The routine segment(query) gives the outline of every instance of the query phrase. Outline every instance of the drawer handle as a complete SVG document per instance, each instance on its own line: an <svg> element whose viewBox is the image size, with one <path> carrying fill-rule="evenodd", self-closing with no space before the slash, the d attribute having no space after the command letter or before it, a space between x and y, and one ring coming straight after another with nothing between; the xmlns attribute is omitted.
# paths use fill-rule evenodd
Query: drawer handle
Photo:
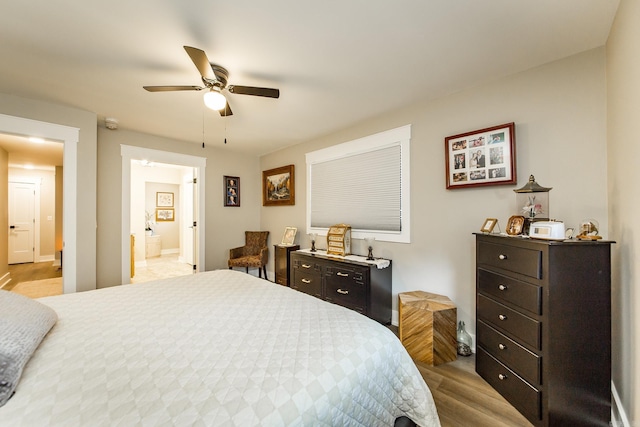
<svg viewBox="0 0 640 427"><path fill-rule="evenodd" d="M507 316L502 314L501 314L497 317L502 321L503 321L507 320Z"/></svg>
<svg viewBox="0 0 640 427"><path fill-rule="evenodd" d="M503 374L499 374L498 377L501 381L503 381L507 379L507 375Z"/></svg>
<svg viewBox="0 0 640 427"><path fill-rule="evenodd" d="M501 342L498 346L498 347L500 350L504 350L508 347L503 344Z"/></svg>
<svg viewBox="0 0 640 427"><path fill-rule="evenodd" d="M301 279L302 282L306 284L312 283L311 282L311 280L307 279Z"/></svg>
<svg viewBox="0 0 640 427"><path fill-rule="evenodd" d="M337 272L336 274L339 276L346 277L347 277L350 275L346 273Z"/></svg>
<svg viewBox="0 0 640 427"><path fill-rule="evenodd" d="M507 255L501 254L497 257L501 260L505 260L507 259Z"/></svg>
<svg viewBox="0 0 640 427"><path fill-rule="evenodd" d="M508 289L508 287L502 284L501 283L498 287L500 291L504 291Z"/></svg>
<svg viewBox="0 0 640 427"><path fill-rule="evenodd" d="M306 269L309 269L311 266L312 265L306 264L302 264L301 266Z"/></svg>
<svg viewBox="0 0 640 427"><path fill-rule="evenodd" d="M344 295L348 295L349 293L349 291L347 290L337 289L337 292Z"/></svg>

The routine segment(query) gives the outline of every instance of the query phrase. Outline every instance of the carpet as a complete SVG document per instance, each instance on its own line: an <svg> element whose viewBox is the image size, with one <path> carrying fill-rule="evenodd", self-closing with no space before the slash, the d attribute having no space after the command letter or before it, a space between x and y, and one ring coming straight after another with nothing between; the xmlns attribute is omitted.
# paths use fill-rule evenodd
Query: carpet
<svg viewBox="0 0 640 427"><path fill-rule="evenodd" d="M18 283L10 290L12 291L31 298L38 298L48 296L61 295L63 292L63 286L62 277L52 278Z"/></svg>

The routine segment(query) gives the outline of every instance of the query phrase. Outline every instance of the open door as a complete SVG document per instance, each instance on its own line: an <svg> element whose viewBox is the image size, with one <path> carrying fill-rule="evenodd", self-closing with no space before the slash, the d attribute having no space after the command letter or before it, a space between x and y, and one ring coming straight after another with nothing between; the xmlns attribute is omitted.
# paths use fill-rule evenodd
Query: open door
<svg viewBox="0 0 640 427"><path fill-rule="evenodd" d="M192 169L190 174L185 175L184 180L182 213L184 220L182 223L183 228L182 233L183 239L182 244L183 258L185 263L192 265L196 264L195 260L196 248L195 244L197 239L197 229L196 216L197 208L195 204L197 199L197 195L196 191L197 181L195 175L195 169Z"/></svg>
<svg viewBox="0 0 640 427"><path fill-rule="evenodd" d="M9 212L8 259L8 264L29 263L34 262L34 253L35 245L34 238L35 216L35 184L31 183L24 183L10 182L8 194L9 198L8 204Z"/></svg>

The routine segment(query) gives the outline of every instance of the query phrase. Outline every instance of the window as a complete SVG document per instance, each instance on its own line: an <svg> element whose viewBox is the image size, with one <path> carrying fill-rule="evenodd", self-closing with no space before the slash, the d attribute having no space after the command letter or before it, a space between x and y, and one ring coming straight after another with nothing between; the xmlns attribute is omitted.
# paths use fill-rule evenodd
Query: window
<svg viewBox="0 0 640 427"><path fill-rule="evenodd" d="M351 225L353 238L375 237L377 240L410 243L409 150L411 126L405 126L306 154L307 172L307 227L309 231L324 234L331 225L342 223Z"/></svg>

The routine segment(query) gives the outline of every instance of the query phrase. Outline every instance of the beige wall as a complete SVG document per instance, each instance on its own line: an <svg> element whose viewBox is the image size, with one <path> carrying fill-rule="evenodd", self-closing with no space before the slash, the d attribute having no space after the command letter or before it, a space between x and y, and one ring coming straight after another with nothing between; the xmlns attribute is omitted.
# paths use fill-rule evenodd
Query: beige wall
<svg viewBox="0 0 640 427"><path fill-rule="evenodd" d="M80 129L77 147L77 173L80 178L77 182L77 197L76 242L66 242L66 244L74 244L76 248L76 290L81 291L95 289L96 285L96 175L97 115L93 113L64 106L4 94L0 94L0 113L7 115L67 126Z"/></svg>
<svg viewBox="0 0 640 427"><path fill-rule="evenodd" d="M613 358L612 375L631 425L637 425L640 421L640 315L638 309L640 305L640 291L638 287L640 275L640 231L637 218L640 211L640 193L638 183L637 163L640 158L640 145L638 141L640 124L640 1L622 0L607 45L608 135L608 170L610 237L618 242L614 247L613 286Z"/></svg>
<svg viewBox="0 0 640 427"><path fill-rule="evenodd" d="M0 148L0 200L8 200L8 154L4 149ZM2 287L9 278L8 275L8 244L0 244L0 287ZM0 210L0 242L8 242L8 231L9 227L8 220L8 208L7 203L2 203Z"/></svg>
<svg viewBox="0 0 640 427"><path fill-rule="evenodd" d="M39 229L39 244L38 251L39 257L35 262L46 261L53 261L55 252L55 205L56 195L55 170L28 170L21 168L9 167L9 182L21 182L21 179L27 182L35 182L39 187L40 214L38 219Z"/></svg>
<svg viewBox="0 0 640 427"><path fill-rule="evenodd" d="M305 231L305 202L306 198L305 153L407 124L412 124L411 157L411 217L412 243L406 244L376 242L376 255L393 259L393 309L397 310L396 294L403 291L423 290L447 295L457 304L459 316L475 334L475 249L473 232L477 232L486 217L496 217L504 231L507 218L516 212L514 189L526 183L530 174L534 174L539 184L553 188L550 194L550 216L565 221L568 226L576 226L583 218L596 218L600 223L603 235L607 237L606 135L605 50L600 48L440 99L397 110L328 136L265 156L261 160L262 170L293 163L296 168L296 206L263 207L261 216L262 228L271 231L274 238L280 239L285 226L298 226L302 246L310 246ZM505 123L516 122L518 185L451 190L445 190L444 137ZM363 241L354 241L355 252L364 253ZM274 264L271 255L270 270Z"/></svg>
<svg viewBox="0 0 640 427"><path fill-rule="evenodd" d="M121 284L121 245L119 232L122 228L121 211L122 160L120 148L121 144L197 156L206 158L206 188L205 209L206 213L205 232L206 270L225 268L230 248L244 244L244 231L248 229L257 229L260 224L260 208L261 204L259 159L243 156L229 152L221 142L208 143L204 149L198 144L191 143L123 130L112 131L102 128L98 128L98 258L97 267L98 287L107 287ZM223 207L223 185L222 180L224 175L240 176L241 182L241 207Z"/></svg>

